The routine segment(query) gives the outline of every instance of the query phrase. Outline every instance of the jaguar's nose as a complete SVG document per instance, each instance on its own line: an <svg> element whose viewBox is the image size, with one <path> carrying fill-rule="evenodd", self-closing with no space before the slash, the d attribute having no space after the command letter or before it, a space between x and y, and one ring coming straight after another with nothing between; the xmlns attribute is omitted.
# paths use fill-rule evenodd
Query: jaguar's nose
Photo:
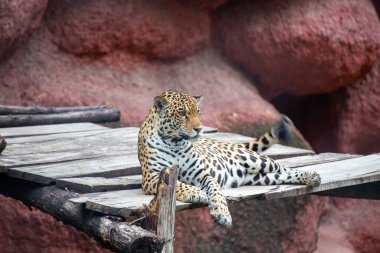
<svg viewBox="0 0 380 253"><path fill-rule="evenodd" d="M195 127L193 128L198 134L202 129L202 127Z"/></svg>

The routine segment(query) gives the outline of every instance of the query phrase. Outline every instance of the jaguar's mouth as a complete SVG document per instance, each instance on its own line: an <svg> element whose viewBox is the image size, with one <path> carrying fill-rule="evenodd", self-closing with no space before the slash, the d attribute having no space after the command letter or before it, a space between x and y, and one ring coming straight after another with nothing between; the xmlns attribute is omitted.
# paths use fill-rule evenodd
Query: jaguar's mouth
<svg viewBox="0 0 380 253"><path fill-rule="evenodd" d="M185 134L180 134L180 137L185 140L194 141L198 140L200 137L200 135L198 134L194 136L192 136Z"/></svg>

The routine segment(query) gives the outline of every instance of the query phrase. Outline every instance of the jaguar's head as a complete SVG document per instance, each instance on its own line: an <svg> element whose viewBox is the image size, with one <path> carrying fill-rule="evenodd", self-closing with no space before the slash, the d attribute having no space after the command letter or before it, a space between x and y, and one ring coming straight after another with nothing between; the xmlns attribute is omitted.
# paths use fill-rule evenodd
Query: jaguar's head
<svg viewBox="0 0 380 253"><path fill-rule="evenodd" d="M199 104L202 96L191 96L182 92L170 90L154 98L154 109L158 116L155 123L156 124L156 128L161 137L166 138L180 139L191 140L195 140L199 138L203 132L202 129L202 125L200 121Z"/></svg>

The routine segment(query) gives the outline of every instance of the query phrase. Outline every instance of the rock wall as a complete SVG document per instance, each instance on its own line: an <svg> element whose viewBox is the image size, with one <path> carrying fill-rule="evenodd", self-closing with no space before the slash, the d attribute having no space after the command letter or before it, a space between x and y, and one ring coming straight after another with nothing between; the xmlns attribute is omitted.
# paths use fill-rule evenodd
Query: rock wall
<svg viewBox="0 0 380 253"><path fill-rule="evenodd" d="M122 113L122 125L139 126L151 104L153 97L167 89L174 88L205 96L203 104L203 123L221 129L255 136L281 117L279 111L289 115L315 150L324 151L359 153L379 152L380 102L380 86L379 82L380 26L378 15L372 2L368 0L240 0L236 1L220 0L204 1L165 0L147 1L94 0L86 1L64 0L19 0L0 2L0 104L63 106L105 104L119 108ZM363 244L370 251L379 248L379 232L373 226L360 236L352 236L354 230L366 227L367 220L375 216L379 201L347 200L333 200L316 197L302 197L268 202L253 201L230 206L235 226L232 230L224 230L213 225L206 209L194 210L177 214L176 251L181 252L214 252L216 248L221 252L249 251L268 252L312 252L317 246L317 233L320 222L323 236L335 229L339 229L352 252L360 252ZM14 236L6 230L10 227L26 226L47 238L42 247L48 252L71 250L102 252L100 248L86 236L40 212L19 207L16 215L28 217L27 222L15 223L8 206L21 205L17 201L0 197L0 206L4 212L0 230L0 245L7 245L6 252L35 252L35 237L24 234ZM311 147L295 128L293 145ZM353 207L361 205L369 211L367 219L351 219L363 211ZM342 204L346 208L339 218L345 222L330 224ZM62 243L58 248L56 238L61 238Z"/></svg>
<svg viewBox="0 0 380 253"><path fill-rule="evenodd" d="M46 214L34 208L25 206L22 202L0 195L0 242L1 252L17 253L24 252L34 252L49 253L56 252L79 253L81 252L108 253L112 252L103 248L94 240L89 238L86 234L79 232L74 228L61 222Z"/></svg>

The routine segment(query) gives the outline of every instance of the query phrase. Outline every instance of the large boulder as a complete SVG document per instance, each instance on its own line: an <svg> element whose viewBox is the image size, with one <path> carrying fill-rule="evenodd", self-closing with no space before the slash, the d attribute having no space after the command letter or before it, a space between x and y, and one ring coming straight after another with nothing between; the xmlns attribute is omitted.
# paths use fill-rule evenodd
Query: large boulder
<svg viewBox="0 0 380 253"><path fill-rule="evenodd" d="M380 125L380 112L379 108L380 102L380 61L378 61L368 73L361 79L348 86L329 94L313 96L297 97L282 96L275 100L275 105L282 111L289 115L317 152L337 152L367 154L379 151L379 147L380 137L379 133Z"/></svg>
<svg viewBox="0 0 380 253"><path fill-rule="evenodd" d="M351 85L333 94L330 101L333 111L330 113L337 116L337 127L336 131L337 141L337 148L340 152L351 153L357 153L366 154L379 151L380 136L379 132L380 126L380 61L378 61L369 73L365 77Z"/></svg>
<svg viewBox="0 0 380 253"><path fill-rule="evenodd" d="M380 43L380 23L374 7L370 0L352 0L348 1L334 0L328 1L302 0L270 0L246 1L235 1L217 10L212 20L213 44L217 47L233 62L247 71L256 82L261 93L266 97L272 98L283 93L289 93L297 95L330 92L354 82L366 73L371 67L379 55Z"/></svg>
<svg viewBox="0 0 380 253"><path fill-rule="evenodd" d="M116 107L121 110L123 124L136 126L140 125L152 104L153 98L164 91L172 88L186 91L192 94L203 94L203 123L213 125L221 129L233 129L238 127L255 123L265 126L274 122L279 119L280 115L272 105L259 96L256 90L244 75L230 66L218 53L211 49L204 49L189 57L175 61L148 61L145 57L120 51L110 53L96 60L88 60L59 50L58 46L52 42L54 37L43 23L40 28L35 32L25 47L17 51L14 56L0 67L1 85L0 101L7 104L36 104L48 106L67 105L83 105L106 104Z"/></svg>
<svg viewBox="0 0 380 253"><path fill-rule="evenodd" d="M122 1L113 0L87 1L65 0L51 0L49 5L46 17L49 31L54 34L54 41L65 51L78 55L96 57L119 50L123 50L141 54L147 57L165 59L180 58L191 54L205 46L209 41L209 16L206 10L199 8L190 8L185 4L178 1L165 0L155 1L144 0Z"/></svg>
<svg viewBox="0 0 380 253"><path fill-rule="evenodd" d="M58 221L51 216L36 209L25 206L22 202L0 195L0 238L1 252L8 253L14 253L18 252L31 253L35 252L50 253L68 252L79 253L93 252L96 253L110 253L111 251L100 246L96 241L85 234L68 225L64 225L63 223Z"/></svg>
<svg viewBox="0 0 380 253"><path fill-rule="evenodd" d="M0 62L8 56L28 38L31 33L39 24L47 4L47 0L15 0L13 1L0 1Z"/></svg>

